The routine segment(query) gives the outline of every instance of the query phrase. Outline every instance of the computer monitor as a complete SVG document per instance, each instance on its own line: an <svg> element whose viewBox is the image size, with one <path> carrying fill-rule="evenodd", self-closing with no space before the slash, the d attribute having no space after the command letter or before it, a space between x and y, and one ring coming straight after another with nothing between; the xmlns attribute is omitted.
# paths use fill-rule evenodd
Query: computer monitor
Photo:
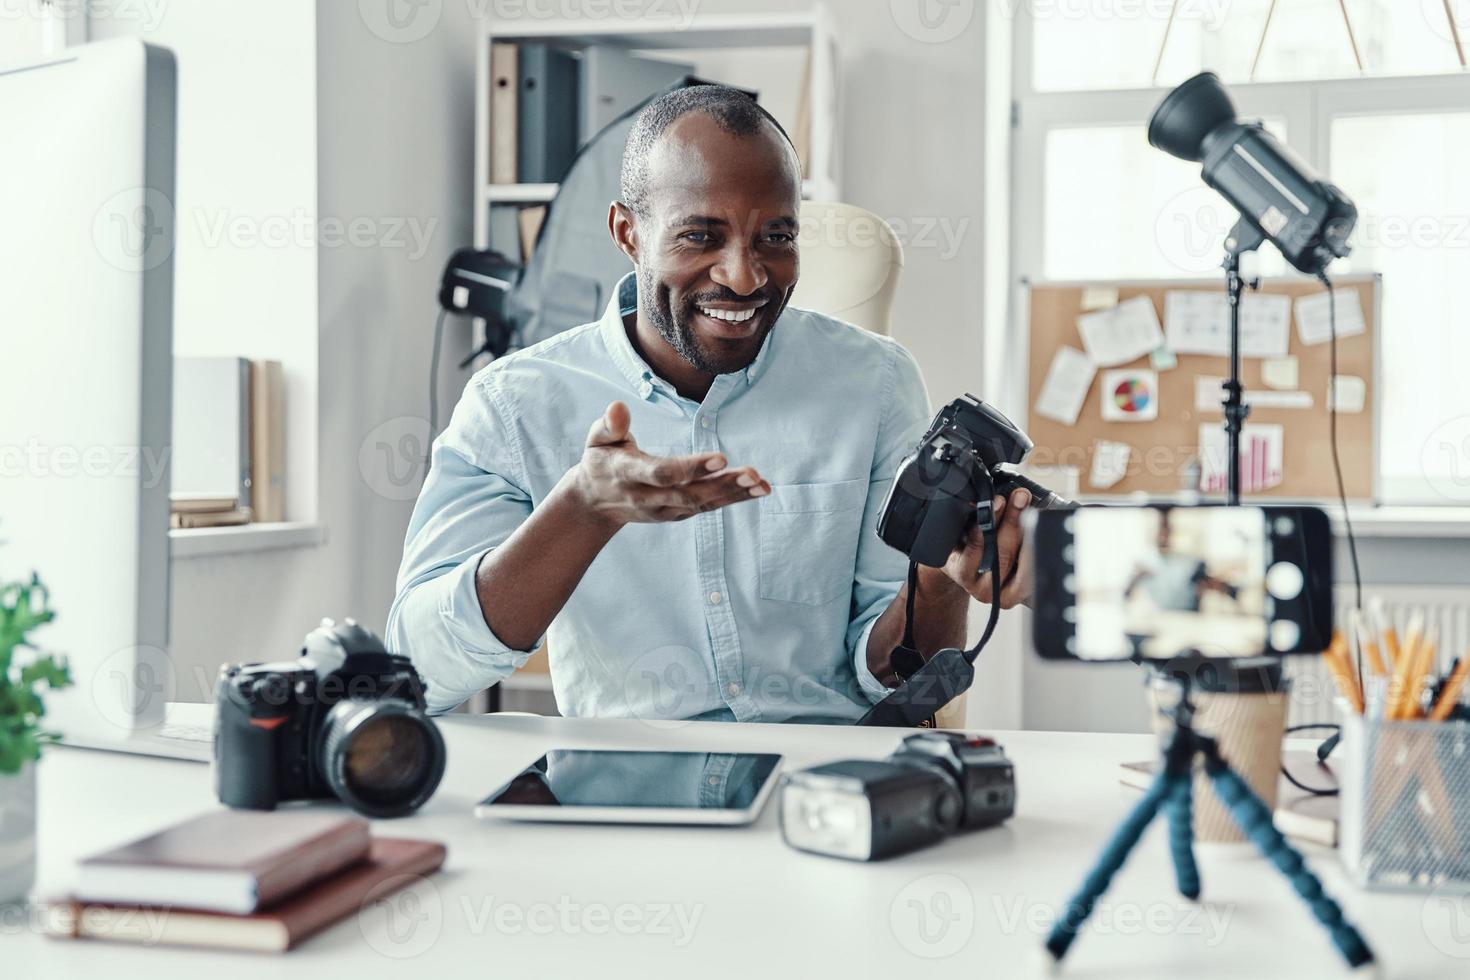
<svg viewBox="0 0 1470 980"><path fill-rule="evenodd" d="M68 656L76 686L47 697L46 727L81 745L116 743L161 724L172 684L168 648L169 544L169 467L173 277L176 72L171 52L130 38L74 47L30 64L0 66L0 306L4 350L0 381L0 575L11 580L37 571L48 589L57 618L35 635L38 645Z"/></svg>

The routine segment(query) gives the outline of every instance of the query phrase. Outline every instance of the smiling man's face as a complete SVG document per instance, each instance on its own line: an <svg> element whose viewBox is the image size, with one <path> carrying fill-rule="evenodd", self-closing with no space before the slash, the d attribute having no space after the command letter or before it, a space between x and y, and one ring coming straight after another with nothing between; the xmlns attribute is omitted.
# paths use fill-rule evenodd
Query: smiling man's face
<svg viewBox="0 0 1470 980"><path fill-rule="evenodd" d="M800 272L796 242L800 184L794 153L779 132L768 124L749 136L730 135L707 113L691 112L669 125L650 154L646 215L630 216L637 263L640 311L668 347L697 372L710 376L739 371L751 363L790 297Z"/></svg>

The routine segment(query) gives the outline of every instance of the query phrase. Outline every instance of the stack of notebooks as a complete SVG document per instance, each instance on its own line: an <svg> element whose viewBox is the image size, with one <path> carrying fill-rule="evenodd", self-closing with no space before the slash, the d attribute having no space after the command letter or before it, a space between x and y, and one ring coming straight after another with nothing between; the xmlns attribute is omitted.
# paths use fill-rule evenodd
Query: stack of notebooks
<svg viewBox="0 0 1470 980"><path fill-rule="evenodd" d="M206 495L170 494L170 526L176 529L233 526L251 523L253 513L250 507L240 505L237 497L215 497Z"/></svg>
<svg viewBox="0 0 1470 980"><path fill-rule="evenodd" d="M424 841L371 837L366 820L323 811L222 811L206 814L82 861L74 895L58 904L46 924L49 935L60 938L87 938L155 945L173 945L283 952L333 923L357 913L369 897L376 899L440 868L446 855L442 844Z"/></svg>

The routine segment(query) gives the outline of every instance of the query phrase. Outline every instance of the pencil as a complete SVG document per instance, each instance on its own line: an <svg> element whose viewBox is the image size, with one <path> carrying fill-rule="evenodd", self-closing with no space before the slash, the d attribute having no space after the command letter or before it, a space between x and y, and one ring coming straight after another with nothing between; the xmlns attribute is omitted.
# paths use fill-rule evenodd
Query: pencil
<svg viewBox="0 0 1470 980"><path fill-rule="evenodd" d="M1396 649L1396 640L1390 647L1394 657L1395 667L1390 685L1385 719L1400 720L1407 718L1410 695L1411 674L1417 660L1418 648L1423 639L1422 632L1423 614L1417 611L1411 617L1403 649ZM1384 635L1387 643L1392 630Z"/></svg>
<svg viewBox="0 0 1470 980"><path fill-rule="evenodd" d="M1417 661L1414 666L1409 693L1409 699L1404 717L1410 719L1419 719L1424 717L1423 702L1423 695L1428 685L1435 659L1437 643L1437 635L1432 631L1420 646Z"/></svg>
<svg viewBox="0 0 1470 980"><path fill-rule="evenodd" d="M1370 668L1376 676L1386 676L1389 672L1381 657L1378 645L1374 643L1364 617L1361 610L1353 609L1350 615L1350 621L1353 633L1365 658L1368 660Z"/></svg>
<svg viewBox="0 0 1470 980"><path fill-rule="evenodd" d="M1460 693L1470 673L1470 649L1462 656L1440 694L1430 713L1430 721L1445 721L1458 703Z"/></svg>
<svg viewBox="0 0 1470 980"><path fill-rule="evenodd" d="M1399 639L1390 619L1385 613L1381 599L1370 600L1370 608L1377 630L1382 637L1385 651L1389 658L1389 671L1396 669L1401 658L1401 651Z"/></svg>
<svg viewBox="0 0 1470 980"><path fill-rule="evenodd" d="M1364 709L1363 699L1347 656L1346 644L1340 632L1334 631L1332 642L1323 655L1329 668L1335 679L1340 692L1358 714L1362 714Z"/></svg>

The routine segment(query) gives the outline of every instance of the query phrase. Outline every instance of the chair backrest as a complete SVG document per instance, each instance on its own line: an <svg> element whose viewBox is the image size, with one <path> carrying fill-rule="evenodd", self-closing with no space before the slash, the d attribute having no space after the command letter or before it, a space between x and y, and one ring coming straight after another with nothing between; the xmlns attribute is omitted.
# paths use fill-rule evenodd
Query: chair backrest
<svg viewBox="0 0 1470 980"><path fill-rule="evenodd" d="M862 208L843 203L803 201L799 217L800 278L791 304L849 322L879 334L887 335L893 297L904 261L902 247L895 233L883 218Z"/></svg>

